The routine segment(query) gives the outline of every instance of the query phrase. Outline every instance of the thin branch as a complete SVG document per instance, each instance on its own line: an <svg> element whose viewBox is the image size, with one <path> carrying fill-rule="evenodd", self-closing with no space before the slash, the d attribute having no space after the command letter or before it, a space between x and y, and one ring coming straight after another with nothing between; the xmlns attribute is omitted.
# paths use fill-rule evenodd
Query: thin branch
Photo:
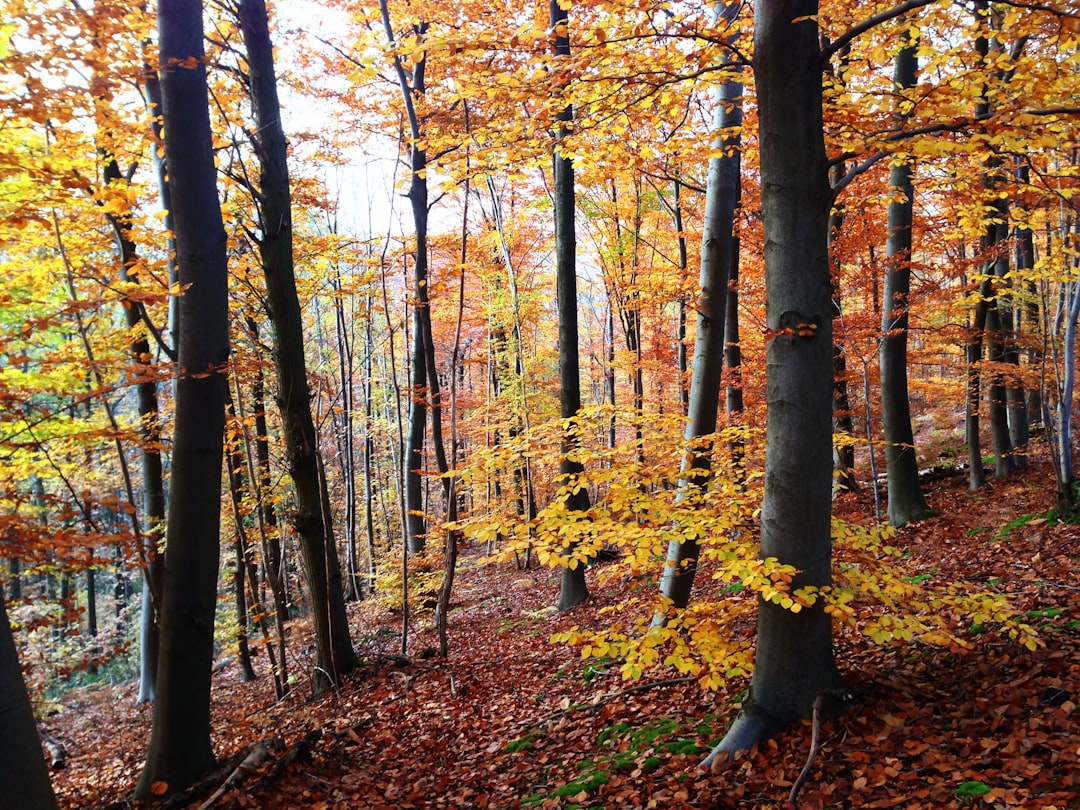
<svg viewBox="0 0 1080 810"><path fill-rule="evenodd" d="M838 53L851 43L855 38L877 26L917 9L933 4L937 0L908 0L904 2L871 16L849 29L822 49L818 57L818 65L822 70L833 56Z"/></svg>

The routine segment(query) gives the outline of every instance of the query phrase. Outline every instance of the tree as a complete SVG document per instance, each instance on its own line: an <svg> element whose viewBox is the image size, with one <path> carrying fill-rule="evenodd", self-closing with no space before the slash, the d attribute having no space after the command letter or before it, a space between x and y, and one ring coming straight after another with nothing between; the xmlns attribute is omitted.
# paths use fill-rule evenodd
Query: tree
<svg viewBox="0 0 1080 810"><path fill-rule="evenodd" d="M44 759L30 701L23 678L7 612L2 585L0 585L0 716L4 732L0 736L0 779L4 785L3 806L14 808L32 808L36 810L48 810L57 806Z"/></svg>
<svg viewBox="0 0 1080 810"><path fill-rule="evenodd" d="M214 619L217 597L223 442L229 349L226 242L217 190L208 103L202 27L202 4L196 0L162 0L157 11L166 160L172 198L180 284L186 289L180 303L174 440L167 530L160 654L151 738L143 771L135 792L137 799L184 789L215 762L210 737L210 698Z"/></svg>
<svg viewBox="0 0 1080 810"><path fill-rule="evenodd" d="M709 161L697 305L697 317L685 441L687 445L680 472L680 494L706 486L712 463L712 442L707 438L716 432L724 357L728 286L733 274L733 264L736 254L734 231L736 210L739 201L741 165L739 131L742 124L742 84L737 77L728 77L717 88L716 99L714 147L720 154ZM699 548L696 540L671 541L667 550L667 559L661 581L661 593L676 608L685 608L689 602L695 575ZM735 22L739 5L732 3L722 7L721 17L729 27ZM728 35L732 45L735 36Z"/></svg>
<svg viewBox="0 0 1080 810"><path fill-rule="evenodd" d="M559 343L559 380L560 416L563 421L562 441L559 471L567 510L584 514L589 508L589 492L578 479L584 471L584 466L572 456L576 443L570 421L577 417L581 408L577 299L574 167L572 159L560 152L560 146L569 134L573 119L573 108L567 104L556 113L556 144L553 156L555 231L555 249ZM583 602L589 595L585 579L585 567L581 561L574 561L562 569L558 610L567 610ZM556 57L569 58L568 11L558 0L549 0L549 17L553 35L552 47ZM556 77L556 81L566 81L560 77Z"/></svg>
<svg viewBox="0 0 1080 810"><path fill-rule="evenodd" d="M415 102L423 98L426 87L426 52L420 51L412 55L412 71L407 71L401 54L393 53L393 64L406 114L410 138L409 157L410 181L407 195L413 217L415 248L413 255L413 311L410 365L410 400L408 418L408 435L405 453L405 498L408 553L417 554L424 550L427 532L424 508L423 469L423 454L426 434L428 366L427 350L429 342L426 337L430 332L430 319L428 277L428 231L429 207L427 175L428 154L424 144L421 119ZM397 42L386 0L379 0L379 8L389 46L396 48ZM413 36L419 40L427 33L427 22L416 22L413 27Z"/></svg>
<svg viewBox="0 0 1080 810"><path fill-rule="evenodd" d="M880 350L881 399L888 482L888 515L891 525L898 526L925 517L929 510L920 486L911 420L908 390L908 357L907 352L914 201L913 164L907 156L896 156L893 161L889 175L888 232L886 249L887 265L883 290L882 340ZM899 93L916 85L917 59L917 44L911 33L904 33L902 46L895 58L895 85ZM903 113L897 112L898 124L902 125Z"/></svg>
<svg viewBox="0 0 1080 810"><path fill-rule="evenodd" d="M768 405L764 495L761 512L761 554L799 569L791 586L828 586L831 582L832 396L833 362L831 286L827 246L828 220L832 201L823 133L822 106L823 54L818 45L817 0L758 0L754 15L754 75L758 102L768 328ZM711 754L710 758L748 748L795 720L809 716L815 700L825 697L833 710L843 702L844 686L834 660L830 617L821 602L796 612L759 598L755 665L747 701L731 728Z"/></svg>
<svg viewBox="0 0 1080 810"><path fill-rule="evenodd" d="M294 484L296 499L295 526L300 538L316 627L316 661L312 687L317 694L329 689L356 664L345 609L341 572L333 531L333 523L311 409L304 346L303 324L294 273L291 198L286 142L282 122L265 0L240 0L238 11L248 62L248 83L255 124L254 140L260 168L257 201L260 232L258 244L267 290L267 310L273 326L275 366L290 476Z"/></svg>

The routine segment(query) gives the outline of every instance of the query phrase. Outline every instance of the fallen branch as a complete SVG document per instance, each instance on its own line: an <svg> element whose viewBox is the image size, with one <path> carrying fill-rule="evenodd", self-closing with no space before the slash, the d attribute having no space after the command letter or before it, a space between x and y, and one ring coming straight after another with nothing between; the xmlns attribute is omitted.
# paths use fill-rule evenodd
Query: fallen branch
<svg viewBox="0 0 1080 810"><path fill-rule="evenodd" d="M254 794L268 787L281 777L285 770L294 763L300 761L310 761L313 747L323 736L322 728L314 728L292 745L285 755L278 758L269 771L250 787L249 794Z"/></svg>
<svg viewBox="0 0 1080 810"><path fill-rule="evenodd" d="M257 743L240 763L235 767L213 795L199 806L199 810L208 810L220 799L241 782L258 772L261 767L269 760L272 754L284 748L284 742L279 737L275 737Z"/></svg>

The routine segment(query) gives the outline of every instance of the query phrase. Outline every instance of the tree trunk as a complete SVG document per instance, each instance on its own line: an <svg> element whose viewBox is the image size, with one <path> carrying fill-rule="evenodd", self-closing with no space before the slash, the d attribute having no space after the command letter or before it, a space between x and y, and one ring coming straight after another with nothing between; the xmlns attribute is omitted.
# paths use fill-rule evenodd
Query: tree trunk
<svg viewBox="0 0 1080 810"><path fill-rule="evenodd" d="M256 676L252 663L247 631L248 625L248 604L245 586L248 559L246 530L241 509L245 488L243 471L244 461L239 435L234 435L233 426L237 424L236 410L230 393L226 401L227 420L230 425L228 445L225 452L225 457L234 530L234 550L236 567L233 576L233 583L237 623L237 656L244 682L255 680Z"/></svg>
<svg viewBox="0 0 1080 810"><path fill-rule="evenodd" d="M256 129L255 138L260 165L259 189L260 251L266 285L269 315L274 327L274 353L278 384L278 404L281 411L289 469L296 496L295 528L298 534L308 580L316 634L316 661L312 684L316 695L330 688L356 664L345 610L344 595L331 518L324 506L323 481L319 449L312 416L304 350L303 322L296 289L293 262L290 184L287 165L287 147L281 121L272 49L264 0L241 0L238 11L248 59L249 87Z"/></svg>
<svg viewBox="0 0 1080 810"><path fill-rule="evenodd" d="M690 393L688 383L688 360L686 342L687 333L686 298L680 290L677 306L675 343L676 367L678 378L679 401L682 415L687 416L689 412ZM684 229L683 214L680 200L682 184L676 179L674 187L672 214L677 235L679 280L687 279L688 264L688 245Z"/></svg>
<svg viewBox="0 0 1080 810"><path fill-rule="evenodd" d="M985 479L981 452L980 417L981 391L981 373L980 369L990 296L992 292L990 280L983 280L979 285L979 292L973 315L973 322L969 328L965 348L965 357L967 369L965 424L965 435L968 453L969 475L969 488L973 491L984 485Z"/></svg>
<svg viewBox="0 0 1080 810"><path fill-rule="evenodd" d="M568 104L558 115L559 127L556 137L557 144L553 155L556 273L559 343L560 415L564 425L578 414L581 408L577 304L575 202L574 170L571 159L562 155L558 146L569 133L574 113ZM560 594L557 607L560 611L568 610L588 599L589 593L585 578L585 565L580 563L575 566L562 568ZM566 31L568 24L568 11L556 0L549 0L549 18L551 30L565 32L554 34L553 47L556 58L570 56L570 43ZM560 476L562 486L568 486L585 471L583 465L569 457L577 442L569 430L564 427L561 449ZM566 495L566 504L569 510L584 512L590 508L588 491L583 487L573 489Z"/></svg>
<svg viewBox="0 0 1080 810"><path fill-rule="evenodd" d="M428 218L427 151L421 147L422 140L421 123L413 100L424 95L426 88L425 78L426 58L414 62L411 77L400 58L394 55L393 62L406 112L412 145L410 149L410 182L408 196L413 217L416 243L413 259L413 309L410 369L410 404L408 416L408 435L405 453L405 493L407 553L418 554L424 550L426 539L426 525L424 505L423 453L426 433L428 360L426 355L425 318L429 318L428 265ZM387 39L391 45L397 44L386 0L379 0L379 7ZM427 23L418 23L414 26L416 35L421 36L427 31Z"/></svg>
<svg viewBox="0 0 1080 810"><path fill-rule="evenodd" d="M58 806L41 749L41 743L18 657L6 608L2 584L0 584L0 721L3 731L0 735L0 782L3 786L3 798L0 803L4 807L32 810L49 810Z"/></svg>
<svg viewBox="0 0 1080 810"><path fill-rule="evenodd" d="M287 563L282 546L282 541L277 512L269 496L273 478L270 462L270 451L265 396L265 377L261 363L257 368L252 390L252 402L255 433L254 442L249 441L249 464L250 468L250 445L254 443L255 467L249 470L253 480L258 482L256 488L265 545L263 567L274 598L277 625L281 634L280 643L282 660L284 660L284 627L290 618L290 612L287 588ZM255 345L259 345L258 324L253 320L248 320L247 324ZM243 401L238 391L237 404L242 407Z"/></svg>
<svg viewBox="0 0 1080 810"><path fill-rule="evenodd" d="M738 131L742 123L742 83L730 77L717 88L714 148L723 150L721 156L709 160L702 242L696 331L691 374L688 417L684 438L686 445L680 472L680 498L693 489L707 487L712 463L713 446L702 439L716 432L723 370L726 305L733 256L734 216L738 202L741 160ZM688 605L695 577L699 548L696 539L670 543L660 585L661 594L677 610ZM736 3L722 6L721 18L730 25L739 7ZM661 623L665 617L658 613L652 623Z"/></svg>
<svg viewBox="0 0 1080 810"><path fill-rule="evenodd" d="M160 630L159 620L164 574L164 555L159 543L166 516L163 465L160 450L162 443L156 380L146 362L152 352L148 338L137 330L144 311L140 302L128 301L124 311L127 327L136 335L129 347L133 375L139 380L136 387L139 423L141 471L145 527L143 538L146 562L143 571L143 598L140 631L140 676L137 703L141 704L154 700L156 671L159 656ZM120 281L137 283L140 260L135 243L131 240L128 222L109 214L120 256ZM106 183L118 182L123 178L115 159L108 159L103 174ZM146 84L156 86L155 94L160 94L157 80ZM167 191L161 197L169 198Z"/></svg>
<svg viewBox="0 0 1080 810"><path fill-rule="evenodd" d="M841 433L848 437L854 437L853 413L848 388L847 354L843 342L843 335L837 335L834 328L833 373L834 377L833 406L833 433ZM830 213L827 236L831 274L832 312L834 320L843 323L843 306L839 283L839 259L835 254L834 245L844 222L843 206L837 205ZM834 489L838 491L856 491L860 489L855 473L855 447L849 440L834 446ZM840 168L834 167L832 176L838 180L843 174Z"/></svg>
<svg viewBox="0 0 1080 810"><path fill-rule="evenodd" d="M1029 338L1029 345L1026 351L1027 365L1032 368L1038 368L1044 359L1037 339L1043 334L1039 303L1034 281L1027 281L1026 285L1027 293L1026 302L1016 308L1015 325L1018 332L1025 331ZM1031 228L1019 227L1016 234L1015 265L1019 278L1028 278L1035 265L1034 236ZM1041 386L1030 385L1025 388L1026 422L1029 442L1032 431L1041 429L1044 423ZM1029 168L1022 158L1017 157L1016 180L1022 187L1029 183ZM1018 205L1026 212L1022 200Z"/></svg>
<svg viewBox="0 0 1080 810"><path fill-rule="evenodd" d="M186 290L180 304L179 378L176 385L175 423L166 547L167 558L161 619L161 645L151 739L144 769L134 794L139 798L182 790L215 763L210 736L210 694L219 553L221 477L226 386L225 369L229 356L226 240L217 193L208 104L202 25L202 4L193 0L162 0L157 7L166 156L172 198L180 282Z"/></svg>
<svg viewBox="0 0 1080 810"><path fill-rule="evenodd" d="M1010 337L1011 315L1007 316L1008 296L1003 293L1008 283L1006 277L1009 270L1009 260L1006 248L1009 233L1008 224L1008 208L1004 200L997 200L993 206L994 217L1003 219L988 226L985 241L985 248L995 254L987 270L992 276L991 284L993 292L987 315L987 331L991 372L989 412L992 443L995 455L995 478L1004 478L1015 468L1014 450L1010 428L1008 406L1010 385L1004 372Z"/></svg>
<svg viewBox="0 0 1080 810"><path fill-rule="evenodd" d="M827 236L831 197L823 138L822 77L818 40L816 0L759 0L755 9L755 75L760 121L760 145L768 324L768 402L764 497L761 514L761 557L773 557L800 570L791 587L831 585L832 383L833 374L832 311ZM816 697L844 687L833 657L831 621L821 602L797 614L759 599L756 661L748 699L734 724L711 756L747 749L793 721L810 716Z"/></svg>
<svg viewBox="0 0 1080 810"><path fill-rule="evenodd" d="M881 400L888 487L888 517L891 525L898 526L924 518L929 510L919 482L917 460L911 423L907 366L907 356L914 200L913 165L910 160L894 160L889 177L890 199L887 210L886 270L883 288L882 341L880 351ZM912 41L912 35L904 33L902 47L895 57L894 85L899 92L915 86L917 69L917 43Z"/></svg>

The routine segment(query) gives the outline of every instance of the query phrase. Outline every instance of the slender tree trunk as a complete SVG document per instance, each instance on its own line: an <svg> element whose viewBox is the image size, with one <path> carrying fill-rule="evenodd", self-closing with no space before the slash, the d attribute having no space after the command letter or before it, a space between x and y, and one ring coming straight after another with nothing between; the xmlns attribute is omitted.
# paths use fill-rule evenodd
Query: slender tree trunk
<svg viewBox="0 0 1080 810"><path fill-rule="evenodd" d="M247 536L241 509L245 487L243 474L244 460L239 435L232 435L234 430L230 427L230 434L225 456L233 520L234 536L235 569L233 573L233 583L237 621L237 657L241 670L243 681L248 682L257 679L252 663L248 637L248 602L245 590L247 567ZM235 407L230 393L226 401L227 418L230 425L236 425L237 420Z"/></svg>
<svg viewBox="0 0 1080 810"><path fill-rule="evenodd" d="M686 341L687 331L686 298L681 292L677 302L675 349L678 380L679 400L682 414L686 416L689 412L690 392L688 381L688 361ZM677 236L679 279L686 279L689 265L688 260L688 246L684 228L683 215L680 198L682 185L677 179L674 183L674 198L672 208L672 215Z"/></svg>
<svg viewBox="0 0 1080 810"><path fill-rule="evenodd" d="M340 268L335 268L335 278L331 281L335 291L334 302L336 349L341 394L340 411L335 416L342 473L345 504L346 595L349 600L359 600L363 598L363 578L360 572L360 554L358 542L355 447L354 437L355 402L354 379L354 338L352 332L352 313L346 313L340 273Z"/></svg>
<svg viewBox="0 0 1080 810"><path fill-rule="evenodd" d="M847 353L843 344L843 334L834 329L833 372L834 376L833 423L834 432L852 438L855 434L852 407L848 389ZM834 246L844 222L843 206L837 204L830 213L828 229L828 245L831 274L832 311L834 320L843 323L843 306L839 283L839 261ZM855 446L849 441L834 444L834 489L841 491L856 491L860 489L855 473ZM842 167L834 167L833 178L838 180L843 176Z"/></svg>
<svg viewBox="0 0 1080 810"><path fill-rule="evenodd" d="M286 555L282 547L282 536L279 525L277 512L269 495L273 480L270 459L270 445L265 396L265 376L261 363L256 369L252 392L252 404L255 433L254 441L248 436L249 457L254 444L255 467L249 470L252 480L257 482L256 489L263 540L265 544L263 565L266 579L270 584L274 600L278 628L282 632L290 617ZM247 322L248 329L256 346L260 346L258 324L250 318ZM237 404L242 410L243 400L237 391ZM284 638L282 634L281 643L281 654L284 661Z"/></svg>
<svg viewBox="0 0 1080 810"><path fill-rule="evenodd" d="M985 484L985 473L982 460L980 431L981 379L980 365L982 360L984 336L987 322L987 316L992 288L989 280L983 280L979 286L979 293L973 314L973 319L968 331L965 349L965 357L967 368L965 434L968 453L969 477L969 488L974 491Z"/></svg>
<svg viewBox="0 0 1080 810"><path fill-rule="evenodd" d="M219 553L221 477L226 387L225 367L229 356L226 241L217 193L207 93L201 3L194 0L161 0L157 6L166 155L172 196L180 282L187 289L180 303L179 379L176 386L175 423L166 547L167 553L161 620L161 645L151 738L144 770L134 793L138 799L183 790L215 762L210 736L210 694Z"/></svg>
<svg viewBox="0 0 1080 810"><path fill-rule="evenodd" d="M355 662L345 609L343 589L331 521L323 493L325 483L311 409L307 377L302 317L295 282L292 241L290 184L287 163L287 147L281 121L272 49L264 0L240 0L239 15L247 53L249 72L248 81L254 116L260 168L258 199L261 231L259 246L266 284L268 311L274 327L274 353L278 384L278 401L282 416L289 470L294 486L297 506L294 524L298 534L309 586L316 633L316 665L312 684L316 694L327 690L354 667Z"/></svg>
<svg viewBox="0 0 1080 810"><path fill-rule="evenodd" d="M1065 514L1075 514L1078 496L1075 485L1075 471L1073 461L1072 417L1076 379L1076 353L1077 327L1080 316L1080 283L1074 278L1063 283L1064 288L1057 321L1062 324L1061 361L1061 378L1059 384L1057 408L1057 441L1054 450L1059 509ZM1066 222L1061 230L1067 241L1071 231L1074 238L1080 234L1080 225ZM1074 274L1080 266L1080 261L1074 257L1071 263Z"/></svg>
<svg viewBox="0 0 1080 810"><path fill-rule="evenodd" d="M458 559L460 531L455 525L459 518L459 504L456 478L451 478L446 470L442 470L447 499L446 510L446 520L450 527L446 529L443 576L437 599L435 621L438 636L440 656L447 657L449 648L448 635L448 615ZM463 207L460 258L460 273L457 306L457 315L450 366L450 406L451 446L450 469L458 470L457 402L458 384L458 370L461 359L461 338L465 307L466 276L465 272L468 256L468 230L470 182L467 175L463 196L465 202Z"/></svg>
<svg viewBox="0 0 1080 810"><path fill-rule="evenodd" d="M6 608L3 589L0 584L0 719L3 733L0 733L0 781L3 785L3 796L0 806L32 810L50 810L58 806L41 749L41 743L18 657Z"/></svg>
<svg viewBox="0 0 1080 810"><path fill-rule="evenodd" d="M408 435L405 458L405 496L407 539L407 553L418 554L424 550L427 532L424 505L423 454L426 432L428 393L426 389L428 374L427 341L425 337L425 318L430 325L428 286L428 214L427 153L422 144L421 122L413 102L426 92L426 58L415 61L410 75L399 57L394 56L393 62L407 116L411 141L410 154L410 182L408 196L413 217L416 243L413 259L413 309L410 369L410 404L408 418ZM387 40L392 45L397 44L386 0L378 1ZM424 36L428 27L426 22L414 25L416 36Z"/></svg>
<svg viewBox="0 0 1080 810"><path fill-rule="evenodd" d="M127 327L136 335L129 347L133 375L139 380L136 386L139 419L141 474L145 528L143 533L145 564L143 571L143 597L140 636L140 676L137 703L153 702L160 641L160 626L159 622L164 574L164 554L160 544L166 513L163 466L160 449L162 441L155 373L146 363L152 351L148 338L137 330L144 312L141 303L130 300L124 310ZM139 255L130 235L130 223L110 214L109 220L114 232L120 256L120 281L138 283ZM123 178L115 159L109 159L104 170L105 183L119 182Z"/></svg>
<svg viewBox="0 0 1080 810"><path fill-rule="evenodd" d="M703 439L716 432L723 371L726 305L733 256L734 218L739 196L741 163L739 132L742 122L742 83L730 77L717 90L714 149L721 150L721 156L710 159L704 216L696 330L690 386L688 420L684 438L686 445L680 472L680 497L685 497L691 490L707 487L712 463L713 444ZM688 606L696 571L699 547L695 539L670 543L660 585L661 594L676 610ZM727 24L732 22L739 6L732 3L721 6L720 16ZM653 624L663 623L665 616L657 614Z"/></svg>
<svg viewBox="0 0 1080 810"><path fill-rule="evenodd" d="M233 375L235 386L235 405L244 442L243 461L246 467L256 505L255 518L258 529L263 560L264 579L269 585L275 608L275 635L273 641L277 647L277 655L272 650L268 622L262 617L259 622L267 643L267 654L273 670L276 698L281 699L288 695L290 689L285 634L285 625L289 618L283 575L281 571L280 546L276 538L276 514L266 495L270 485L269 458L265 432L266 428L262 399L262 368L257 371L253 397L257 411L254 420L256 430L260 435L253 440L246 426L242 393L237 376ZM257 615L264 616L266 612L262 607L265 597L265 590L260 584L256 562L249 549L244 549L248 570L247 578ZM275 523L271 524L268 518L274 518ZM252 329L253 325L250 321L247 326Z"/></svg>
<svg viewBox="0 0 1080 810"><path fill-rule="evenodd" d="M1008 238L1008 209L1004 200L997 200L993 206L995 218L1003 217L1003 221L988 226L985 241L985 249L996 254L987 269L991 276L992 294L987 315L987 333L991 366L989 393L989 412L992 443L995 455L995 478L1005 478L1015 467L1008 408L1009 394L1009 383L1004 372L1010 338L1011 316L1007 316L1008 297L1004 292L1008 283L1009 260L1006 245Z"/></svg>
<svg viewBox="0 0 1080 810"><path fill-rule="evenodd" d="M11 592L11 598L13 602L22 598L22 581L21 562L18 558L12 557L8 563L8 571L9 577L8 582Z"/></svg>
<svg viewBox="0 0 1080 810"><path fill-rule="evenodd" d="M926 517L929 510L919 482L917 460L911 423L907 367L907 355L914 204L913 163L905 160L893 161L889 178L890 198L887 215L886 271L883 288L882 340L880 351L881 400L888 487L888 518L893 527ZM903 34L903 46L895 58L894 86L901 91L915 86L917 70L917 44L909 34Z"/></svg>
<svg viewBox="0 0 1080 810"><path fill-rule="evenodd" d="M822 87L816 0L759 0L755 8L755 81L758 98L768 324L768 405L764 497L761 514L761 553L799 570L792 587L831 585L831 432L833 357L831 292L827 240L831 196L823 138ZM749 694L738 718L710 757L747 749L789 723L808 716L816 699L843 687L833 656L831 619L821 603L797 613L759 599L756 659Z"/></svg>
<svg viewBox="0 0 1080 810"><path fill-rule="evenodd" d="M1037 341L1043 334L1039 303L1034 281L1023 282L1027 293L1026 302L1016 308L1016 330L1028 334L1029 346L1026 351L1026 360L1028 368L1039 368L1044 360ZM1016 236L1015 266L1020 279L1027 279L1035 265L1034 235L1030 228L1018 227ZM1043 425L1043 405L1040 385L1028 385L1025 389L1026 422L1029 442L1031 432L1040 430ZM1029 168L1022 158L1017 157L1016 179L1023 187L1029 183Z"/></svg>
<svg viewBox="0 0 1080 810"><path fill-rule="evenodd" d="M564 426L581 410L577 300L575 211L575 187L572 160L562 155L559 144L568 136L573 118L572 108L567 104L556 117L559 122L553 157L557 299L559 334L560 413ZM573 482L584 473L584 466L570 456L577 443L569 428L565 426L562 439L560 467L561 485L571 487L566 497L566 505L571 511L586 512L590 506L588 491L583 487L574 487ZM568 610L588 599L589 593L585 578L585 566L579 563L575 566L562 568L560 594L557 606L560 611ZM570 56L570 44L566 30L568 26L568 11L556 0L549 0L549 23L554 33L553 48L557 59Z"/></svg>
<svg viewBox="0 0 1080 810"><path fill-rule="evenodd" d="M365 339L364 422L363 477L365 511L365 529L367 542L368 570L367 568L368 591L374 594L376 582L376 562L377 558L374 519L373 460L375 449L373 430L374 424L374 410L372 392L373 385L372 378L374 346L372 298L369 294L366 299Z"/></svg>
<svg viewBox="0 0 1080 810"><path fill-rule="evenodd" d="M742 361L740 340L739 305L739 289L740 240L736 226L736 233L732 240L732 259L730 265L730 275L726 299L724 364L728 374L728 382L725 392L725 409L729 424L733 426L741 423L744 407L742 377ZM734 473L738 478L740 485L745 484L745 442L741 437L729 441L729 450L731 454ZM737 198L736 211L741 203L741 188Z"/></svg>

